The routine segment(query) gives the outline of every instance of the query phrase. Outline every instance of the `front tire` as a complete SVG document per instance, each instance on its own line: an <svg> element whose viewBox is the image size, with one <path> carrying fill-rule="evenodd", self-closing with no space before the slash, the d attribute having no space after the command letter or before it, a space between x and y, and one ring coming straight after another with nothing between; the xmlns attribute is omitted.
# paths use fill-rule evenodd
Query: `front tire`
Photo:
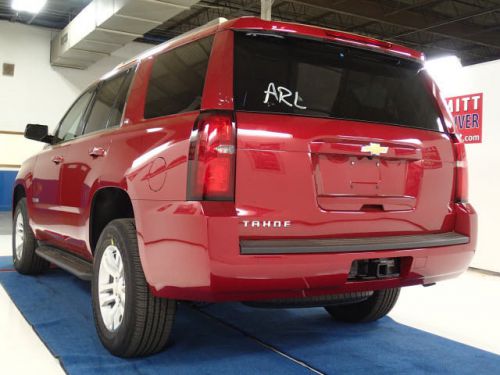
<svg viewBox="0 0 500 375"><path fill-rule="evenodd" d="M352 323L367 322L371 322L380 319L389 313L396 303L400 293L400 288L395 288L391 289L388 289L376 291L367 299L361 302L347 305L331 306L324 307L335 320Z"/></svg>
<svg viewBox="0 0 500 375"><path fill-rule="evenodd" d="M158 298L152 295L146 281L139 256L136 229L133 219L117 219L109 223L104 229L96 246L92 284L92 299L95 322L98 335L102 343L112 354L122 357L131 357L151 355L162 350L167 343L172 329L176 308L176 301L167 299Z"/></svg>
<svg viewBox="0 0 500 375"><path fill-rule="evenodd" d="M29 224L29 218L27 208L27 203L26 198L21 198L17 204L14 212L12 230L12 239L13 261L14 267L19 273L29 275L34 275L42 273L48 269L50 265L50 263L36 254L35 251L37 243L32 230Z"/></svg>

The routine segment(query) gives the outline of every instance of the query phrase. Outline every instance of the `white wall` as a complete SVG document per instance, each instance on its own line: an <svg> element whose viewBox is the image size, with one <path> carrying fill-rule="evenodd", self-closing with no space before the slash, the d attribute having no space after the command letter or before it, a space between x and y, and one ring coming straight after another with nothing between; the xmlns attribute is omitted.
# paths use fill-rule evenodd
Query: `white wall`
<svg viewBox="0 0 500 375"><path fill-rule="evenodd" d="M101 60L86 70L54 67L50 66L50 40L56 32L45 28L34 27L6 21L0 21L0 70L3 63L15 63L15 75L11 77L0 75L0 131L24 131L25 124L30 123L47 124L53 130L63 114L80 93L89 85L121 62L151 47L151 45L139 43L131 43L118 50L107 58ZM4 135L0 134L0 164L20 164L28 155L37 151L41 148L41 143L25 140L21 136ZM11 145L7 153L6 144Z"/></svg>
<svg viewBox="0 0 500 375"><path fill-rule="evenodd" d="M500 242L496 236L500 233L500 120L500 60L490 62L462 68L453 75L439 83L445 97L464 95L483 92L483 144L468 144L466 147L469 166L469 199L479 213L479 239L477 252L472 265L479 268L500 272Z"/></svg>

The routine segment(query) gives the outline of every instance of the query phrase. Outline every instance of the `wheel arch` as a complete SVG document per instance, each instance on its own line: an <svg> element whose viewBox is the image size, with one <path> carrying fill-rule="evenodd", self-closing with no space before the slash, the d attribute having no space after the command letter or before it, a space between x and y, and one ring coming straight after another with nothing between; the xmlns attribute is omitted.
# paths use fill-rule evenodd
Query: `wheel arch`
<svg viewBox="0 0 500 375"><path fill-rule="evenodd" d="M107 224L113 220L124 218L135 218L132 202L128 193L120 187L103 187L96 191L93 196L90 208L89 223L89 244L93 255L100 235Z"/></svg>
<svg viewBox="0 0 500 375"><path fill-rule="evenodd" d="M12 199L12 216L14 215L17 204L23 197L26 197L26 190L23 184L19 183L17 183L14 188L13 190Z"/></svg>

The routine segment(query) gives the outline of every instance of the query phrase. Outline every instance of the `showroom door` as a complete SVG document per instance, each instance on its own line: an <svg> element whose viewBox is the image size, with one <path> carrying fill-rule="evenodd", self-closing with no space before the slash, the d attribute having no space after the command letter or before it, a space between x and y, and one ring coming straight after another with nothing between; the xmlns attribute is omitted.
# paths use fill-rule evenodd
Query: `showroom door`
<svg viewBox="0 0 500 375"><path fill-rule="evenodd" d="M64 211L60 203L61 191L63 190L61 186L62 167L66 153L72 141L82 130L84 114L94 92L90 90L81 95L74 103L65 115L59 125L55 133L53 144L46 147L46 149L37 156L36 165L34 169L32 191L32 208L30 215L32 222L32 226L36 233L38 238L57 246L64 243L63 229L64 225Z"/></svg>
<svg viewBox="0 0 500 375"><path fill-rule="evenodd" d="M65 242L65 248L85 258L91 259L91 253L88 245L89 241L88 218L93 194L104 182L102 177L107 168L113 168L106 164L106 157L109 151L112 137L114 132L121 124L123 110L131 79L132 69L120 74L100 83L87 114L82 136L72 142L66 153L61 168L61 176L64 187L61 191L60 199L65 223L64 230Z"/></svg>

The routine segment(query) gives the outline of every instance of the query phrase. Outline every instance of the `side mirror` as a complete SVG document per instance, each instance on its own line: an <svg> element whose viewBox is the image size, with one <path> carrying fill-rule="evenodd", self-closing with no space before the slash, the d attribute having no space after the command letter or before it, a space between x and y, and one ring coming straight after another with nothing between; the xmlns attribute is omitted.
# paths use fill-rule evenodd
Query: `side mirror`
<svg viewBox="0 0 500 375"><path fill-rule="evenodd" d="M53 139L53 136L48 134L48 126L44 125L34 124L27 124L26 128L25 129L24 136L25 138L46 143L52 143Z"/></svg>

